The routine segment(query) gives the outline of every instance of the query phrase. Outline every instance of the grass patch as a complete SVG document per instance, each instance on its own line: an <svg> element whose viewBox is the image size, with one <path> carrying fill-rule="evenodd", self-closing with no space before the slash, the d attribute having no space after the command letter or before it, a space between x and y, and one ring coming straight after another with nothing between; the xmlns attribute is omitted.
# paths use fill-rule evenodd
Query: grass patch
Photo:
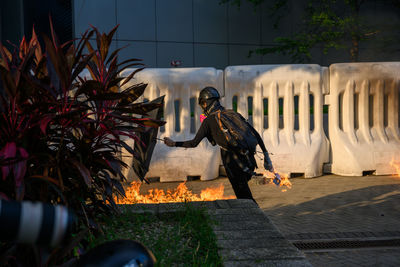
<svg viewBox="0 0 400 267"><path fill-rule="evenodd" d="M211 219L204 208L195 208L188 203L183 209L172 213L163 213L155 215L150 213L137 214L130 210L125 206L121 215L109 217L101 216L100 219L103 227L104 235L97 237L89 236L90 248L107 241L119 239L129 239L136 240L142 243L152 251L157 260L157 266L222 266L222 260L217 252L216 237L211 227L216 222Z"/></svg>

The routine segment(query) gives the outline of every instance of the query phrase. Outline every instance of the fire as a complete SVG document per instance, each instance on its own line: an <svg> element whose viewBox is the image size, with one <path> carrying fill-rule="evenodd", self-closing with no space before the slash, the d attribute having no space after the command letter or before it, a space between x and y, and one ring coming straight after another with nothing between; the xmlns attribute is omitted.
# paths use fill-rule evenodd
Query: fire
<svg viewBox="0 0 400 267"><path fill-rule="evenodd" d="M395 161L393 157L391 161L390 160L390 165L395 168L396 173L395 175L400 177L400 163Z"/></svg>
<svg viewBox="0 0 400 267"><path fill-rule="evenodd" d="M281 181L279 185L279 187L287 186L287 189L283 189L280 191L284 192L288 191L286 190L292 188L292 184L289 180L289 178L287 174L283 173L277 172L280 176L281 177ZM273 184L273 181L275 177L275 174L271 172L265 171L263 174L264 178L267 179L269 184Z"/></svg>
<svg viewBox="0 0 400 267"><path fill-rule="evenodd" d="M134 182L125 190L126 198L121 199L115 197L114 201L118 204L125 204L148 203L162 203L175 202L198 201L212 201L222 199L235 199L235 196L224 196L224 187L222 184L218 187L214 188L207 188L201 191L200 196L194 193L188 189L185 182L179 184L176 189L172 190L167 190L167 192L161 189L152 189L148 190L148 193L144 195L139 193L141 184L140 182Z"/></svg>

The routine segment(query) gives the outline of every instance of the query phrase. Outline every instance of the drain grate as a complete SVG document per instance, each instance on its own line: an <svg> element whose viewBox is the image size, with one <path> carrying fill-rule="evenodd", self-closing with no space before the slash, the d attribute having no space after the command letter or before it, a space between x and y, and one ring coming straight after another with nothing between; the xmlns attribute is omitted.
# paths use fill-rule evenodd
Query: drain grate
<svg viewBox="0 0 400 267"><path fill-rule="evenodd" d="M400 247L400 239L387 239L385 240L345 240L320 241L312 241L306 242L300 241L292 242L292 244L301 250L309 250L328 249L332 249L355 248L360 248L383 247Z"/></svg>
<svg viewBox="0 0 400 267"><path fill-rule="evenodd" d="M400 239L400 231L394 231L372 232L367 232L339 232L317 233L300 233L285 235L285 238L292 241L303 241L308 240L313 241L321 239L331 240L336 239L363 239L368 238L391 239Z"/></svg>

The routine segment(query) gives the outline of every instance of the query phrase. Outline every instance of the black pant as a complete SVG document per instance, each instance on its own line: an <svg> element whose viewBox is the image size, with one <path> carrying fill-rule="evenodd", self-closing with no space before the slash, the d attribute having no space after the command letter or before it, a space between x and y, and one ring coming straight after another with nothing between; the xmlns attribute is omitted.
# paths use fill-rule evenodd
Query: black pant
<svg viewBox="0 0 400 267"><path fill-rule="evenodd" d="M253 170L254 172L254 167L248 172L244 172L235 159L233 153L225 150L221 149L221 157L228 177L237 198L238 199L251 199L254 201L251 191L248 185L248 182L251 178Z"/></svg>

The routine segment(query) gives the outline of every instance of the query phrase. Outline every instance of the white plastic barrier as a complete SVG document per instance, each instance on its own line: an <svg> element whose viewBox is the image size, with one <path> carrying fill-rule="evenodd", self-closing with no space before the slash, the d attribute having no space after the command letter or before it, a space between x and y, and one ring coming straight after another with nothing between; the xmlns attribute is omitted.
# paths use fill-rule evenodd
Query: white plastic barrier
<svg viewBox="0 0 400 267"><path fill-rule="evenodd" d="M289 174L294 173L304 173L305 177L313 177L322 175L323 163L329 162L329 142L324 134L323 125L323 94L327 94L328 68L317 65L254 65L250 66L234 66L225 68L225 94L224 103L227 108L232 108L232 99L236 95L238 112L248 119L248 97L253 97L253 126L261 135L268 150L272 154L271 159L276 170ZM312 93L314 100L314 129L310 132L310 97ZM264 98L268 98L268 128L264 129ZM283 128L279 128L279 98L283 98ZM295 116L295 98L298 99L299 129L295 130L294 126ZM263 171L262 153L261 158L257 157L258 171Z"/></svg>
<svg viewBox="0 0 400 267"><path fill-rule="evenodd" d="M159 131L158 138L169 137L176 141L181 141L193 139L200 125L200 118L201 110L197 103L197 101L200 90L207 86L214 86L223 96L223 71L212 68L182 68L164 69L161 68L157 69L146 69L137 73L129 84L143 82L148 84L143 97L152 100L162 95L165 95L165 100L164 119L166 123L164 132ZM220 161L220 154L218 146L212 146L209 142L204 139L196 148L169 148L162 142L158 141L154 150L149 170L146 177L160 177L160 181L186 181L188 176L200 176L200 180L209 180L218 177L218 173ZM126 170L125 174L130 181L135 175L132 169ZM131 166L130 158L124 156L124 161ZM126 76L134 70L131 69L126 71L121 75ZM194 119L191 115L191 102L194 107ZM128 142L133 146L133 140L129 140ZM195 124L193 128L191 132L191 123ZM178 110L174 110L178 103L179 107Z"/></svg>
<svg viewBox="0 0 400 267"><path fill-rule="evenodd" d="M400 160L399 107L399 88L400 66L399 62L385 63L352 63L334 64L330 66L330 94L326 101L330 103L329 112L329 134L332 146L332 172L341 175L352 175L361 176L365 172L379 175L396 173L394 166L390 164L392 160L398 164Z"/></svg>

